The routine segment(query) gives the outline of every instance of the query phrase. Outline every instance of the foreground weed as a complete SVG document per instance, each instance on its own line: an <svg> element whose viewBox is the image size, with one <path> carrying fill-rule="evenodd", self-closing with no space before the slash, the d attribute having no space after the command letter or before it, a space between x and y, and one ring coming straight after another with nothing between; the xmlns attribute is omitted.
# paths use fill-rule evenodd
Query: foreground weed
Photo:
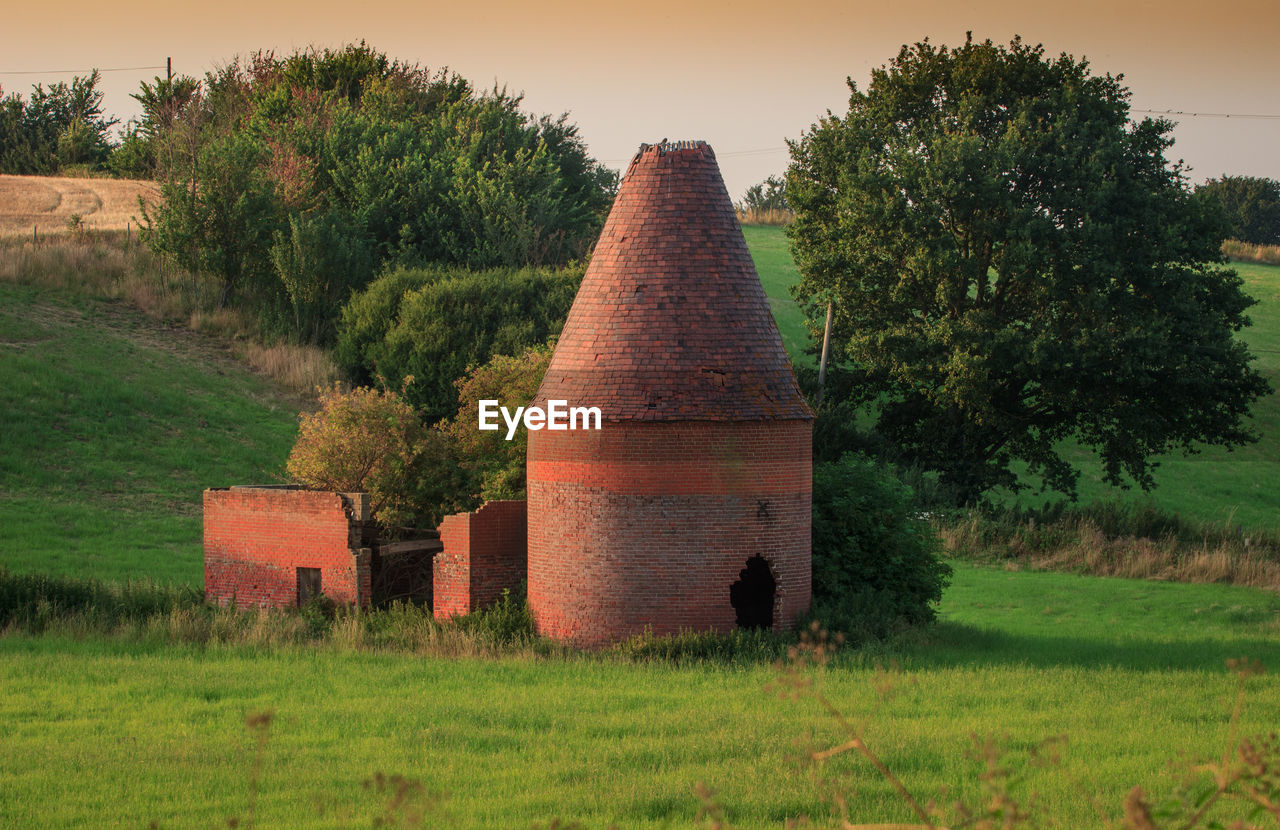
<svg viewBox="0 0 1280 830"><path fill-rule="evenodd" d="M913 815L916 823L858 824L851 814L851 800L846 791L829 780L825 781L841 830L1007 830L1020 827L1058 826L1031 798L1017 795L1020 782L1001 740L973 736L969 759L982 767L977 776L980 794L975 802L957 800L943 807L937 799L919 799L864 739L865 726L854 722L824 694L817 679L840 643L815 622L779 666L779 677L772 687L785 698L813 700L848 739L834 747L806 751L807 761L819 772L828 760L847 753L857 753L886 781ZM1250 679L1263 673L1257 660L1228 660L1228 668L1237 679L1227 744L1221 758L1191 765L1187 782L1164 801L1152 802L1138 786L1129 791L1122 806L1124 816L1117 825L1080 782L1070 782L1097 810L1101 826L1113 830L1259 830L1264 827L1280 827L1280 736L1276 732L1240 738L1237 733ZM696 793L704 805L698 816L711 830L729 830L713 792L700 784ZM1029 753L1029 766L1058 766L1066 736L1048 738ZM893 665L889 670L878 668L872 684L880 701L886 700L901 686L900 671ZM1248 815L1248 819L1232 820L1222 814ZM1270 817L1266 824L1256 822ZM810 826L805 822L791 826Z"/></svg>

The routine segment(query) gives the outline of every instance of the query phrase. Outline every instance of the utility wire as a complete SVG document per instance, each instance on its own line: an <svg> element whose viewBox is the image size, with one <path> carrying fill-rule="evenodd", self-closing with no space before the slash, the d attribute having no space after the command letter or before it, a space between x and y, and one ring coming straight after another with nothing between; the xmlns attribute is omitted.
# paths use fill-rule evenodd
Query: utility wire
<svg viewBox="0 0 1280 830"><path fill-rule="evenodd" d="M101 73L110 72L135 71L159 69L166 69L165 65L125 67L98 69L65 69L34 71L0 71L0 75L41 75L64 74L86 74L96 71Z"/></svg>
<svg viewBox="0 0 1280 830"><path fill-rule="evenodd" d="M1244 119L1280 119L1280 114L1221 113L1209 112L1192 112L1172 110L1163 110L1132 108L1131 112L1159 115L1167 115L1189 117L1235 118Z"/></svg>

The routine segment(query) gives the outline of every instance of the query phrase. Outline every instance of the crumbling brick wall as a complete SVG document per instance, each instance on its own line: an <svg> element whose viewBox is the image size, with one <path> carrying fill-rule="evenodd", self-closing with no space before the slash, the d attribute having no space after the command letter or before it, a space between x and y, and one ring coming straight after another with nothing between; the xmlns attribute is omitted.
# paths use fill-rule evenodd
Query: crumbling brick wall
<svg viewBox="0 0 1280 830"><path fill-rule="evenodd" d="M234 600L241 606L282 607L298 605L298 568L319 569L322 594L339 603L368 606L371 594L369 546L373 532L366 494L306 490L292 487L240 486L223 489L209 489L203 493L204 528L205 588L207 598L224 605Z"/></svg>
<svg viewBox="0 0 1280 830"><path fill-rule="evenodd" d="M517 591L526 578L527 566L526 536L527 532L526 502L522 500L489 501L475 512L446 516L439 528L443 550L435 556L433 564L433 610L437 620L466 614L499 600L504 589Z"/></svg>

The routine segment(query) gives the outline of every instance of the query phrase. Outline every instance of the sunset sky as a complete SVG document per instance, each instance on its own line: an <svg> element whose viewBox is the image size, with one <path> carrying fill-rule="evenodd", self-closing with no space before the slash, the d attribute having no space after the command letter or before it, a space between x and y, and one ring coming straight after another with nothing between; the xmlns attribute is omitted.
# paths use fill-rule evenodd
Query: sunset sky
<svg viewBox="0 0 1280 830"><path fill-rule="evenodd" d="M621 170L641 143L662 139L706 139L716 150L730 193L736 200L748 186L786 168L785 138L796 138L829 108L842 113L847 105L846 75L864 87L871 69L887 62L902 44L928 38L935 43L959 44L967 32L1005 43L1014 33L1049 50L1087 57L1097 72L1124 73L1134 108L1274 116L1269 118L1179 117L1172 156L1188 161L1193 183L1226 174L1280 177L1280 51L1275 44L1280 7L1274 0L1144 2L1093 0L1047 4L990 0L879 3L791 0L608 5L577 0L456 2L344 2L277 3L236 0L197 5L143 0L122 5L70 0L56 4L25 2L9 6L0 17L0 87L26 94L33 83L69 80L70 75L10 73L46 70L159 66L171 55L175 72L200 75L237 55L268 48L282 54L313 45L335 47L361 38L392 56L434 68L449 67L483 88L495 83L526 94L525 108L537 113L569 112L596 157ZM129 93L163 69L104 73L107 111L124 119L137 113Z"/></svg>

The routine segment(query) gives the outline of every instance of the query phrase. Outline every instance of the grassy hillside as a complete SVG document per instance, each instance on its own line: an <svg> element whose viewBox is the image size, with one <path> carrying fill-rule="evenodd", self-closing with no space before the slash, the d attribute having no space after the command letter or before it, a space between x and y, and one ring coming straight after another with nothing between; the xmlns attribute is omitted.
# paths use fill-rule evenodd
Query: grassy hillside
<svg viewBox="0 0 1280 830"><path fill-rule="evenodd" d="M116 579L151 579L200 587L203 582L201 531L201 491L207 487L276 480L295 434L298 405L207 341L184 330L165 327L120 305L58 296L29 287L0 283L0 412L5 413L0 456L0 563L11 569Z"/></svg>
<svg viewBox="0 0 1280 830"><path fill-rule="evenodd" d="M801 815L829 819L832 807L819 780L791 759L806 742L823 749L846 739L812 700L785 700L766 688L777 676L769 665L641 664L591 658L457 660L364 651L348 641L315 648L198 648L12 635L0 640L0 742L0 824L11 826L115 825L212 826L247 813L256 741L244 729L246 714L275 712L262 758L257 827L365 827L392 795L361 786L379 772L418 781L432 801L427 827L544 827L556 816L589 827L688 827L696 824L699 781L714 789L733 827L776 827ZM843 657L818 680L833 702L863 727L868 742L923 801L948 786L951 797L979 801L981 764L971 759L971 735L1000 741L1022 785L1063 828L1101 826L1085 792L1117 819L1124 796L1136 784L1159 799L1173 792L1189 760L1217 756L1227 743L1234 682L1222 662L1242 654L1280 665L1280 598L1256 590L991 570L961 565L936 629L897 647ZM861 758L848 754L830 762L824 774L840 783L861 822L909 821L904 804ZM1272 674L1250 681L1241 734L1273 729L1280 704L1280 681ZM1032 768L1027 755L1041 740L1066 735L1059 768Z"/></svg>
<svg viewBox="0 0 1280 830"><path fill-rule="evenodd" d="M1065 448L1068 458L1083 471L1080 491L1081 501L1152 499L1159 507L1191 519L1218 525L1239 525L1244 529L1280 533L1280 489L1272 485L1280 479L1280 395L1273 395L1254 406L1253 426L1262 436L1259 442L1234 451L1210 448L1192 455L1174 454L1161 458L1155 477L1158 486L1148 497L1138 492L1114 488L1102 482L1101 468L1091 451L1071 444ZM802 317L787 291L798 279L782 228L755 226L744 229L792 360L813 362L811 356L801 353L807 340ZM1280 390L1280 266L1236 262L1233 266L1245 280L1245 291L1259 302L1250 312L1253 324L1241 334L1257 358L1256 367ZM1034 493L1006 499L1028 506L1037 505L1056 496Z"/></svg>

